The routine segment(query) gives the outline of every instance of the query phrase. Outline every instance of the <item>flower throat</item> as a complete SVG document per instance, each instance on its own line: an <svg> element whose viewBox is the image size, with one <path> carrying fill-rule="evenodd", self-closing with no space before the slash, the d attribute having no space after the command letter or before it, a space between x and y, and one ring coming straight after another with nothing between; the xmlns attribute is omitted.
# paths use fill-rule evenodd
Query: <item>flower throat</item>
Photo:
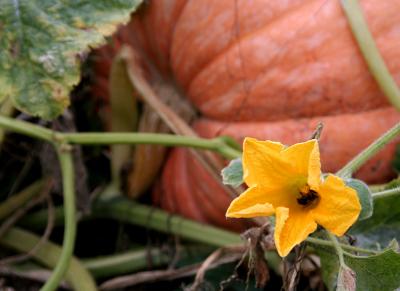
<svg viewBox="0 0 400 291"><path fill-rule="evenodd" d="M300 193L300 197L297 198L298 205L299 204L303 206L308 206L312 204L313 202L319 198L318 193L310 188L307 184L306 186L305 186L299 191Z"/></svg>

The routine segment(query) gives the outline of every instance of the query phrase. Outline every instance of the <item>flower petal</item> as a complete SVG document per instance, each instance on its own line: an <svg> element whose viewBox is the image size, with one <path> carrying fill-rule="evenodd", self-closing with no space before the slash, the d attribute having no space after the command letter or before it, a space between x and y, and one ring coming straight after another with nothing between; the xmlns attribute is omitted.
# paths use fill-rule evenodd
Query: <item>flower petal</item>
<svg viewBox="0 0 400 291"><path fill-rule="evenodd" d="M261 191L264 190L257 187L250 187L238 197L233 200L230 205L226 213L226 217L241 218L247 218L259 216L269 216L274 214L274 208L272 204L268 203L266 197L269 196L267 191Z"/></svg>
<svg viewBox="0 0 400 291"><path fill-rule="evenodd" d="M285 148L282 144L269 141L259 141L253 138L245 138L243 146L243 162L244 180L249 187L257 185L265 185L269 186L286 184L290 175L290 171L291 167L290 163L284 160L280 152Z"/></svg>
<svg viewBox="0 0 400 291"><path fill-rule="evenodd" d="M355 190L345 185L344 181L339 177L332 175L328 175L328 176L320 187L319 192L320 200L317 205L312 211L314 219L322 226L331 232L338 236L342 236L357 219L361 210L361 206L357 194Z"/></svg>
<svg viewBox="0 0 400 291"><path fill-rule="evenodd" d="M307 177L307 182L310 188L317 191L321 180L321 169L319 148L317 140L313 139L302 143L298 143L291 146L285 149L282 153L285 158L292 163L293 170L299 175L302 176Z"/></svg>
<svg viewBox="0 0 400 291"><path fill-rule="evenodd" d="M276 210L276 221L274 239L275 237L275 244L278 252L281 257L285 257L293 248L295 246L305 240L309 234L315 231L317 227L317 225L313 219L310 211L306 211L302 209L298 208L292 208L278 207Z"/></svg>

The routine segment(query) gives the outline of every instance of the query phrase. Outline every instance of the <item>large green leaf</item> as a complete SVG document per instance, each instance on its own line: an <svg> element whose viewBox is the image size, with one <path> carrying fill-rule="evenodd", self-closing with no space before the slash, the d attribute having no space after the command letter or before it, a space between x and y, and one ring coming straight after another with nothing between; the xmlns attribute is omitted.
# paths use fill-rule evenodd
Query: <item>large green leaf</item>
<svg viewBox="0 0 400 291"><path fill-rule="evenodd" d="M356 290L363 291L373 291L394 290L400 287L400 254L391 249L388 249L377 255L363 257L359 256L350 256L346 255L344 257L346 265L354 271L356 276ZM332 249L319 249L318 253L321 259L322 269L324 281L330 290L335 290L336 280L339 270L339 265L337 256Z"/></svg>
<svg viewBox="0 0 400 291"><path fill-rule="evenodd" d="M369 247L380 245L381 246L385 246L394 238L400 238L400 196L394 196L392 197L386 197L383 199L378 199L374 200L374 211L372 216L365 220L357 222L351 229L349 233L356 237L358 246Z"/></svg>
<svg viewBox="0 0 400 291"><path fill-rule="evenodd" d="M113 33L119 24L128 21L130 13L135 10L142 0L73 0L69 1L61 0L0 0L0 100L8 96L12 98L14 105L19 109L30 114L50 120L60 114L69 103L69 93L73 86L79 82L80 76L79 64L82 54L92 47L98 46L104 42L104 37Z"/></svg>

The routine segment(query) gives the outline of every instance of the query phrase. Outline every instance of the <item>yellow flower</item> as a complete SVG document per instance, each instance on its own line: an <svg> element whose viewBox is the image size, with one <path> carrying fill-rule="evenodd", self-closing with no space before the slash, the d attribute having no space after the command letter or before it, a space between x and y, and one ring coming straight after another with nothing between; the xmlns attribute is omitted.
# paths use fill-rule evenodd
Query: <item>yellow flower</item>
<svg viewBox="0 0 400 291"><path fill-rule="evenodd" d="M226 213L226 217L243 218L276 215L276 221L274 237L277 250L281 257L286 256L294 246L306 239L308 235L316 230L318 224L322 226L337 236L342 236L358 218L361 208L356 191L345 184L341 178L330 174L323 180L321 176L320 155L317 140L312 140L286 147L280 143L269 141L261 141L251 138L245 138L243 149L243 162L244 180L249 188L237 198L232 201Z"/></svg>

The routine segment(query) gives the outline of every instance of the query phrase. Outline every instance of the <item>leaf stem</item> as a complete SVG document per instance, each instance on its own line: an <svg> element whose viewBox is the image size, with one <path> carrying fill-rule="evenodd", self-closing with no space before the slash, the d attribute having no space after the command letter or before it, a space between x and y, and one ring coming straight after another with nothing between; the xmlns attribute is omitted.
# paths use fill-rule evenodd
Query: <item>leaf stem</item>
<svg viewBox="0 0 400 291"><path fill-rule="evenodd" d="M63 247L58 261L50 277L41 289L43 291L49 291L56 290L68 269L73 253L76 234L75 202L74 179L74 170L71 152L69 148L66 148L66 145L60 145L57 149L57 151L61 168L63 184L64 206L64 217L65 223L63 243Z"/></svg>
<svg viewBox="0 0 400 291"><path fill-rule="evenodd" d="M367 161L378 152L386 145L390 142L400 134L400 123L398 123L390 129L361 152L349 162L340 170L336 174L343 178L348 178L356 171Z"/></svg>
<svg viewBox="0 0 400 291"><path fill-rule="evenodd" d="M387 98L398 111L400 111L400 91L395 81L389 71L382 56L381 55L372 35L368 28L368 25L363 15L362 9L357 0L342 0L341 2L354 36L362 53L370 71L381 89Z"/></svg>
<svg viewBox="0 0 400 291"><path fill-rule="evenodd" d="M372 194L372 198L375 200L389 197L396 196L400 194L400 187L396 187L396 188L385 190L373 193Z"/></svg>
<svg viewBox="0 0 400 291"><path fill-rule="evenodd" d="M339 261L340 266L342 267L346 267L346 263L345 265L343 250L340 245L336 237L328 231L326 231L326 233L328 237L332 243L334 248L335 248Z"/></svg>
<svg viewBox="0 0 400 291"><path fill-rule="evenodd" d="M362 248L344 244L339 243L339 246L343 249L347 249L345 250L356 252L368 254L377 254L378 252L373 250L367 249ZM331 241L326 240L317 238L309 237L305 240L310 243L319 245L324 246L334 247L334 243Z"/></svg>

